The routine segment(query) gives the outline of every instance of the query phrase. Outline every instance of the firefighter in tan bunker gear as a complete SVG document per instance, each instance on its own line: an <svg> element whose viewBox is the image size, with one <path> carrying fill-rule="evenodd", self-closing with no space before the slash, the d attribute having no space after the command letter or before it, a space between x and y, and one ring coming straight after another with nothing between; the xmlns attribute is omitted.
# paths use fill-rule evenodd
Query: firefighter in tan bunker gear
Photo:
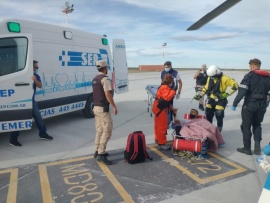
<svg viewBox="0 0 270 203"><path fill-rule="evenodd" d="M102 162L107 165L111 165L113 163L107 159L108 153L104 151L106 150L107 143L111 136L113 127L113 121L110 114L109 105L111 105L113 109L113 113L117 116L118 111L113 99L111 92L112 90L111 82L107 76L106 76L108 71L107 62L104 60L100 60L96 62L96 66L99 73L92 81L94 106L93 110L95 117L96 136L95 141L95 147L96 151L94 156L98 162Z"/></svg>

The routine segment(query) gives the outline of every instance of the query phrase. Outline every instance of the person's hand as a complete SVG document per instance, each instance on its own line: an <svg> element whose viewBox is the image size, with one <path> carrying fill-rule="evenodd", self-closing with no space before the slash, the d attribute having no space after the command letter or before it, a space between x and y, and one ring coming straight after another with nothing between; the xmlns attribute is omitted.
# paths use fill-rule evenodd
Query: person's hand
<svg viewBox="0 0 270 203"><path fill-rule="evenodd" d="M113 107L113 111L114 115L117 115L118 113L117 107Z"/></svg>
<svg viewBox="0 0 270 203"><path fill-rule="evenodd" d="M220 99L225 99L230 95L227 93L221 93L220 95Z"/></svg>
<svg viewBox="0 0 270 203"><path fill-rule="evenodd" d="M175 98L178 99L180 98L180 93L176 94Z"/></svg>
<svg viewBox="0 0 270 203"><path fill-rule="evenodd" d="M231 110L236 111L236 107L233 106L232 105Z"/></svg>
<svg viewBox="0 0 270 203"><path fill-rule="evenodd" d="M172 111L175 116L177 113L178 108L174 108Z"/></svg>
<svg viewBox="0 0 270 203"><path fill-rule="evenodd" d="M196 95L192 98L198 101L200 100L201 96L200 95Z"/></svg>

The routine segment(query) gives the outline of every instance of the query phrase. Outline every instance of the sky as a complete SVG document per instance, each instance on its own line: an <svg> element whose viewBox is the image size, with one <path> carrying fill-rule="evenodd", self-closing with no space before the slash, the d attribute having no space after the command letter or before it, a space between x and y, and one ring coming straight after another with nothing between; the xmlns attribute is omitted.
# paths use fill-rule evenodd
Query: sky
<svg viewBox="0 0 270 203"><path fill-rule="evenodd" d="M18 18L31 20L66 26L82 30L99 34L106 34L110 44L112 44L112 39L124 39L126 44L127 57L128 67L137 67L140 65L161 65L166 61L171 61L174 68L200 68L204 62L207 66L216 65L223 69L241 69L248 68L248 61L253 58L259 58L262 62L261 69L270 69L270 0L243 0L239 3L202 27L198 30L192 31L187 31L187 28L226 0L69 0L70 5L74 3L74 11L67 15L62 12L65 6L65 0L0 0L0 19L5 18ZM162 46L166 42L167 46Z"/></svg>

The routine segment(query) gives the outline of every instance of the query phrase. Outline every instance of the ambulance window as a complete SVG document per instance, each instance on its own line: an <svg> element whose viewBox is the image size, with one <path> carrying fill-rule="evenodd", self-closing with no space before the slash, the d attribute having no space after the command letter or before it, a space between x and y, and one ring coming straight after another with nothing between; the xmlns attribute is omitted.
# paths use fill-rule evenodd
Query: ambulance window
<svg viewBox="0 0 270 203"><path fill-rule="evenodd" d="M0 76L1 76L17 72L24 69L25 68L27 53L27 40L28 39L20 37L22 38L6 38L0 39Z"/></svg>

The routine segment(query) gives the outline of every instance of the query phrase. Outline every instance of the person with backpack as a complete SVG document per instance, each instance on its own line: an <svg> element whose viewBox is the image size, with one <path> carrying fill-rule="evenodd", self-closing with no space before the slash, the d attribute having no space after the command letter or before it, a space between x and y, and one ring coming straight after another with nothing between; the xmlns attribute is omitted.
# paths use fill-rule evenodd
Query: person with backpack
<svg viewBox="0 0 270 203"><path fill-rule="evenodd" d="M100 60L96 62L96 66L99 73L92 81L94 106L93 110L95 117L96 136L95 141L95 147L96 151L94 156L98 162L102 162L107 165L111 165L113 163L107 159L108 153L105 152L107 144L111 136L113 127L113 121L110 114L109 105L111 104L113 111L114 115L117 115L118 111L113 99L111 92L112 88L110 79L106 76L108 71L107 62L104 60Z"/></svg>
<svg viewBox="0 0 270 203"><path fill-rule="evenodd" d="M170 74L166 74L164 77L160 87L158 89L156 94L156 98L153 104L152 111L155 116L154 119L154 129L155 139L158 144L160 150L169 150L170 146L166 145L167 140L166 135L167 135L168 123L168 114L167 116L168 111L172 111L175 115L177 110L178 109L174 109L170 102L173 98L175 94L175 90L171 89L173 82L173 78Z"/></svg>

